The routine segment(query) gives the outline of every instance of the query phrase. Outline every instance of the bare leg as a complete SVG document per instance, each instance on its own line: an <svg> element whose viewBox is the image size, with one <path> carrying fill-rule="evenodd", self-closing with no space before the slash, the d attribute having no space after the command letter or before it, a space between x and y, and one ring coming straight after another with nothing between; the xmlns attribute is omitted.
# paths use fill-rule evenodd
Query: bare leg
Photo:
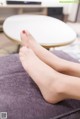
<svg viewBox="0 0 80 119"><path fill-rule="evenodd" d="M51 67L60 72L63 73L70 75L71 75L75 76L80 77L80 64L67 61L60 58L56 56L41 46L36 42L29 32L24 32L26 33L21 33L21 37L23 45L24 45L31 48L40 59Z"/></svg>
<svg viewBox="0 0 80 119"><path fill-rule="evenodd" d="M56 103L62 100L70 98L76 99L80 99L80 93L79 95L80 89L80 78L69 76L62 74L59 73L54 70L46 64L39 59L34 53L31 49L24 47L23 46L20 50L19 56L20 54L20 59L25 70L27 71L34 81L38 86L45 100L50 103Z"/></svg>
<svg viewBox="0 0 80 119"><path fill-rule="evenodd" d="M59 97L57 94L57 90L56 86L57 88L56 83L56 79L58 79L58 78L57 74L59 74L50 67L39 59L34 53L31 49L24 47L20 49L20 54L19 52L20 58L20 59L25 70L27 71L34 81L38 86L43 96L46 101L55 103L63 99L61 98L63 97ZM53 87L53 90L51 90L51 87ZM52 83L53 81L53 85Z"/></svg>

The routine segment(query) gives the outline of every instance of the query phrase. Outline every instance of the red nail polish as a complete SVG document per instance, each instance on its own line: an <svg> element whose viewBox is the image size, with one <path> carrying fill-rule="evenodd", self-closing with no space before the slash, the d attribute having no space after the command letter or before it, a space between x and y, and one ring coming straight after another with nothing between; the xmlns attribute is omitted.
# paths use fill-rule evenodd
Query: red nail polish
<svg viewBox="0 0 80 119"><path fill-rule="evenodd" d="M26 33L25 30L21 31L25 34Z"/></svg>

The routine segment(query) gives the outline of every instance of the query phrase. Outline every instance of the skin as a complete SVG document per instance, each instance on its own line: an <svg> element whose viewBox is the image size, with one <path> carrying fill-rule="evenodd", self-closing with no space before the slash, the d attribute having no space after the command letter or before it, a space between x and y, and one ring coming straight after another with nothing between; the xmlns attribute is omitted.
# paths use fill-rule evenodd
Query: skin
<svg viewBox="0 0 80 119"><path fill-rule="evenodd" d="M36 42L35 40L28 31L24 33L23 32L21 33L22 45L27 47L31 48L34 52L43 62L47 64L51 67L57 71L65 74L74 76L79 77L80 77L80 64L79 63L75 63L68 61L65 60L58 57L47 50Z"/></svg>
<svg viewBox="0 0 80 119"><path fill-rule="evenodd" d="M65 99L76 99L80 100L80 93L79 95L80 89L80 80L79 75L80 69L77 70L77 69L79 66L79 64L66 61L59 58L54 55L45 49L36 42L33 38L29 32L21 33L22 44L24 45L20 50L19 54L21 62L24 68L28 73L34 81L38 86L41 92L43 97L47 102L52 103L54 104L59 102ZM68 68L71 66L73 68L75 69ZM64 74L60 72L64 72L66 74ZM69 71L72 71L70 74ZM69 67L67 66L68 65L69 65ZM36 71L38 72L35 72ZM69 75L66 75L67 74ZM74 76L71 76L72 75ZM67 63L67 65L66 64Z"/></svg>

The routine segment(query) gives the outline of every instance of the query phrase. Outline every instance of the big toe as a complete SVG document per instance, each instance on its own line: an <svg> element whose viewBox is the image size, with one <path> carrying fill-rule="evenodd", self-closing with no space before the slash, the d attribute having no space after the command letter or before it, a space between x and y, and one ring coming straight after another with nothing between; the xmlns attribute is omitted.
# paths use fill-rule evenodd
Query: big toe
<svg viewBox="0 0 80 119"><path fill-rule="evenodd" d="M28 38L29 39L31 40L29 41L35 41L34 37L32 35L27 29L25 32Z"/></svg>
<svg viewBox="0 0 80 119"><path fill-rule="evenodd" d="M27 46L28 48L28 36L27 36L25 31L22 31L20 35L21 37L22 44L23 46Z"/></svg>
<svg viewBox="0 0 80 119"><path fill-rule="evenodd" d="M20 54L28 55L29 54L34 54L32 50L33 49L28 48L24 46L21 48L20 49Z"/></svg>

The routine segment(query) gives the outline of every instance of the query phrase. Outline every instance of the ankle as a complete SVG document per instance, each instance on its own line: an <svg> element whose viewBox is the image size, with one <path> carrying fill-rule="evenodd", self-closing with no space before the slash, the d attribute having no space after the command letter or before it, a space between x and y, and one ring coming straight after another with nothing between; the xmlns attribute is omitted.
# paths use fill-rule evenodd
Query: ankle
<svg viewBox="0 0 80 119"><path fill-rule="evenodd" d="M52 88L51 85L49 90L48 88L49 93L50 94L46 95L43 96L45 100L49 103L55 104L65 99L65 85L63 81L58 80L56 81L55 81L53 85L52 84Z"/></svg>

